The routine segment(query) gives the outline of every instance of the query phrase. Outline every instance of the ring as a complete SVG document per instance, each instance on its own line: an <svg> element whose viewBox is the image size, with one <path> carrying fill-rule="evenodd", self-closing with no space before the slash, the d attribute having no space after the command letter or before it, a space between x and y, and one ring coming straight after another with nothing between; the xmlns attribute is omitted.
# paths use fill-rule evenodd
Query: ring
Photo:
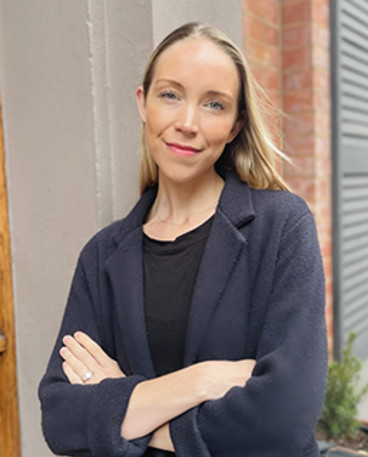
<svg viewBox="0 0 368 457"><path fill-rule="evenodd" d="M86 372L82 379L83 382L86 382L91 379L93 374L92 371L90 371L90 370Z"/></svg>

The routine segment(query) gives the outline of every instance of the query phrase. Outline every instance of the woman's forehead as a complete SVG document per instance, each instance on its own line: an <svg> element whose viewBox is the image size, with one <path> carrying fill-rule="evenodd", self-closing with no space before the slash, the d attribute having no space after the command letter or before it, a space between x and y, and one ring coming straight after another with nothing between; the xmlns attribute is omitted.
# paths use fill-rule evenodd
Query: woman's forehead
<svg viewBox="0 0 368 457"><path fill-rule="evenodd" d="M213 87L213 91L220 87L232 91L238 92L239 84L239 75L235 64L229 55L218 45L207 39L188 39L182 40L172 45L163 51L158 58L155 67L153 78L154 81L165 79L171 80L175 80L181 83L190 82L190 84L196 83L198 86L209 82Z"/></svg>

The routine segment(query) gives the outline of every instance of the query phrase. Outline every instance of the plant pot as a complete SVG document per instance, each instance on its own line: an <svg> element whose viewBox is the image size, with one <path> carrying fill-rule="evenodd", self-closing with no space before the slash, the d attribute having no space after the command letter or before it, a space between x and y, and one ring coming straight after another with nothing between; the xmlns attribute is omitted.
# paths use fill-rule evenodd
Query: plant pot
<svg viewBox="0 0 368 457"><path fill-rule="evenodd" d="M346 441L340 440L340 444L328 441L324 441L322 437L318 440L318 444L320 452L322 457L347 457L368 456L368 444L365 445L366 441L364 438L365 434L368 434L368 422L364 421L360 421L361 423L360 430L360 437L364 436L363 437L363 443L360 439L358 442L359 446L358 447L356 442L347 444ZM345 446L351 446L355 448L353 449ZM365 449L359 449L363 445Z"/></svg>
<svg viewBox="0 0 368 457"><path fill-rule="evenodd" d="M364 451L354 451L350 449L339 446L334 446L329 449L326 454L322 454L326 457L361 457L365 455L368 456L368 452Z"/></svg>

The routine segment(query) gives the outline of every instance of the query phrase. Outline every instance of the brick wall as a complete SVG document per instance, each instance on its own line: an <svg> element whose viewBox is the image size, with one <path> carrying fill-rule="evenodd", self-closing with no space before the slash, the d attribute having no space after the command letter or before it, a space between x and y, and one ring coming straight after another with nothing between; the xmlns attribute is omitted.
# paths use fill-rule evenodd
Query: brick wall
<svg viewBox="0 0 368 457"><path fill-rule="evenodd" d="M305 198L312 210L316 220L323 257L326 277L326 296L329 345L332 349L333 320L332 271L331 200L331 170L329 56L329 0L243 0L244 52L257 79L274 103L275 108L284 112L277 119L281 148L292 158L293 166L285 163L283 167L283 175L295 192Z"/></svg>

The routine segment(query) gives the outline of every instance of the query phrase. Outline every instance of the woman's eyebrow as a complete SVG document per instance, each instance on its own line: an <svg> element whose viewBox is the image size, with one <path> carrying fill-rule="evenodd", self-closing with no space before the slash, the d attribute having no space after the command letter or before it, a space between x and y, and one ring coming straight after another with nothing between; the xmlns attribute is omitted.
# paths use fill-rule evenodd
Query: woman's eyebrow
<svg viewBox="0 0 368 457"><path fill-rule="evenodd" d="M229 99L230 101L234 100L234 98L229 92L225 92L216 90L210 90L206 92L206 96L207 95L215 97L223 97ZM165 83L169 83L184 89L184 86L179 82L173 79L167 78L161 78L156 81L156 84Z"/></svg>
<svg viewBox="0 0 368 457"><path fill-rule="evenodd" d="M230 93L226 92L219 91L213 90L211 90L205 93L209 95L209 96L218 97L222 97L230 100L230 101L234 100L234 98Z"/></svg>
<svg viewBox="0 0 368 457"><path fill-rule="evenodd" d="M161 78L156 81L156 84L163 83L169 83L178 86L182 88L184 88L184 86L179 82L173 79L167 78Z"/></svg>

